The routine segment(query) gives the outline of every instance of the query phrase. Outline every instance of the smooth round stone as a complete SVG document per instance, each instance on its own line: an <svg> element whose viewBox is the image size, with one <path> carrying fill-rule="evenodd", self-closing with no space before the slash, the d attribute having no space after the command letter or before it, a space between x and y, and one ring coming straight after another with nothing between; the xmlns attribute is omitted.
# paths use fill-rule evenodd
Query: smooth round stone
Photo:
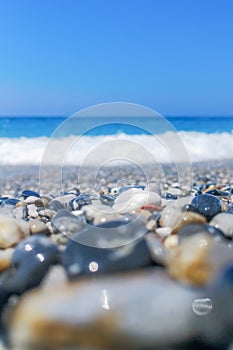
<svg viewBox="0 0 233 350"><path fill-rule="evenodd" d="M72 210L78 210L82 208L82 206L88 205L92 204L92 199L91 201L90 195L86 194L82 194L84 195L80 195L75 198L74 198L69 202L69 206L70 206Z"/></svg>
<svg viewBox="0 0 233 350"><path fill-rule="evenodd" d="M141 189L132 188L122 193L117 197L113 206L113 210L117 213L126 213L134 211L146 205L153 205L160 206L161 204L161 196L154 192L145 191L139 190Z"/></svg>
<svg viewBox="0 0 233 350"><path fill-rule="evenodd" d="M139 215L128 214L119 219L117 219L100 224L96 226L91 225L87 225L87 227L76 235L71 238L76 241L81 244L86 245L93 247L104 248L113 248L117 247L131 243L144 236L147 231L146 224L146 219Z"/></svg>
<svg viewBox="0 0 233 350"><path fill-rule="evenodd" d="M49 197L40 197L42 198L37 198L34 203L34 204L38 207L48 208L49 206L49 204L51 200Z"/></svg>
<svg viewBox="0 0 233 350"><path fill-rule="evenodd" d="M31 196L35 197L40 198L40 194L37 192L30 190L24 190L23 192L22 190L21 196L25 199Z"/></svg>
<svg viewBox="0 0 233 350"><path fill-rule="evenodd" d="M213 226L206 224L190 223L192 224L189 224L180 229L178 233L179 242L183 240L184 239L188 238L192 235L194 235L200 233L206 234L212 237L217 241L224 241L228 242L224 236L223 232L219 229Z"/></svg>
<svg viewBox="0 0 233 350"><path fill-rule="evenodd" d="M191 205L194 207L196 211L203 215L208 219L206 220L211 220L214 216L221 212L221 201L216 197L212 195L208 194L200 194L193 198Z"/></svg>
<svg viewBox="0 0 233 350"><path fill-rule="evenodd" d="M57 212L59 210L64 209L64 207L63 203L62 203L59 201L55 199L53 199L49 204L49 209L50 209Z"/></svg>
<svg viewBox="0 0 233 350"><path fill-rule="evenodd" d="M51 265L56 264L58 259L58 250L56 245L51 242L49 238L41 235L34 235L27 238L18 244L13 255L12 261L15 271L11 279L8 283L7 288L12 292L21 293L30 288L36 287L39 284Z"/></svg>
<svg viewBox="0 0 233 350"><path fill-rule="evenodd" d="M35 204L35 201L39 200L38 199L38 197L34 196L28 196L25 200L27 204Z"/></svg>
<svg viewBox="0 0 233 350"><path fill-rule="evenodd" d="M42 222L38 220L30 220L29 225L30 233L33 234L48 234L49 232L49 230L45 223Z"/></svg>
<svg viewBox="0 0 233 350"><path fill-rule="evenodd" d="M97 248L80 244L76 241L72 240L69 242L62 258L62 262L70 279L74 278L81 275L86 275L108 273L133 270L151 265L151 259L149 251L144 239L140 239L135 242L113 249ZM77 240L79 239L78 235L73 238Z"/></svg>
<svg viewBox="0 0 233 350"><path fill-rule="evenodd" d="M25 237L25 232L23 226L23 222L22 226L20 221L10 217L4 215L0 215L0 248L3 249L11 247L17 244L21 239Z"/></svg>
<svg viewBox="0 0 233 350"><path fill-rule="evenodd" d="M221 214L217 214L210 222L210 225L214 226L216 228L220 229L226 237L231 238L233 237L233 213L219 213Z"/></svg>
<svg viewBox="0 0 233 350"><path fill-rule="evenodd" d="M37 218L39 214L36 206L34 205L36 204L29 204L28 206L27 204L27 208L28 216L31 218Z"/></svg>
<svg viewBox="0 0 233 350"><path fill-rule="evenodd" d="M39 216L43 217L42 216L49 218L50 219L51 219L56 215L56 211L49 209L44 209L39 211Z"/></svg>
<svg viewBox="0 0 233 350"><path fill-rule="evenodd" d="M72 237L75 233L81 231L85 227L85 223L78 217L72 214L68 211L64 209L59 211L58 212L52 220L52 225L54 234L61 233L68 237Z"/></svg>

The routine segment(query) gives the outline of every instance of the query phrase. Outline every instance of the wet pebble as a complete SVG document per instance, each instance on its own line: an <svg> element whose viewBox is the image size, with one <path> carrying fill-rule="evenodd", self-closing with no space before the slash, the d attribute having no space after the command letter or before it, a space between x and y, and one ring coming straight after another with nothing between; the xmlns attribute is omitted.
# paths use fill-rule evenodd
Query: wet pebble
<svg viewBox="0 0 233 350"><path fill-rule="evenodd" d="M195 208L195 212L196 211L203 215L208 219L206 220L211 220L214 216L221 212L221 201L216 197L210 194L201 194L194 197L191 204Z"/></svg>
<svg viewBox="0 0 233 350"><path fill-rule="evenodd" d="M14 252L12 259L12 263L14 267L14 271L10 281L8 281L7 287L10 292L21 293L27 289L37 286L39 284L51 265L57 263L58 257L58 251L57 246L52 243L49 238L42 235L35 235L28 237L18 244Z"/></svg>

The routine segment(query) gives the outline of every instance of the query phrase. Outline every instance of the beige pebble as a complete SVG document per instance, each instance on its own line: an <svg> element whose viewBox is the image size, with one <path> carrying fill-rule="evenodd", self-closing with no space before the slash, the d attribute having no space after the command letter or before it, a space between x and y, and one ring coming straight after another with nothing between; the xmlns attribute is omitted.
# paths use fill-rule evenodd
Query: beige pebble
<svg viewBox="0 0 233 350"><path fill-rule="evenodd" d="M177 247L178 243L178 236L176 235L171 235L167 237L164 241L164 247L169 250L174 248Z"/></svg>
<svg viewBox="0 0 233 350"><path fill-rule="evenodd" d="M27 223L22 220L17 220L7 216L1 215L0 216L0 248L6 248L14 246L16 244L23 238L28 234L28 227Z"/></svg>
<svg viewBox="0 0 233 350"><path fill-rule="evenodd" d="M31 220L29 221L29 225L30 233L32 234L36 234L41 233L46 234L50 232L48 228L45 223L42 222L38 220Z"/></svg>
<svg viewBox="0 0 233 350"><path fill-rule="evenodd" d="M215 240L207 234L198 233L183 240L180 244L170 251L170 253L167 257L167 267L169 272L172 277L186 284L198 286L205 285L212 281L220 270L232 263L232 253L230 249Z"/></svg>
<svg viewBox="0 0 233 350"><path fill-rule="evenodd" d="M5 270L11 266L12 258L13 252L14 254L14 249L12 248L8 248L3 250L1 248L0 253L0 272L4 271Z"/></svg>

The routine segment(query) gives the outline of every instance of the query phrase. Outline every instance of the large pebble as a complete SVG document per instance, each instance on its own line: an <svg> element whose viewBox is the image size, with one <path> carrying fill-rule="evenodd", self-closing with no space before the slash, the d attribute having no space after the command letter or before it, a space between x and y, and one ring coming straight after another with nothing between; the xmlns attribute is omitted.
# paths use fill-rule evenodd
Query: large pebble
<svg viewBox="0 0 233 350"><path fill-rule="evenodd" d="M0 215L0 248L6 248L11 247L15 245L23 238L27 235L27 231L26 228L27 224L22 221L6 216L2 215Z"/></svg>
<svg viewBox="0 0 233 350"><path fill-rule="evenodd" d="M126 213L134 211L146 205L154 205L159 207L161 204L161 199L160 195L154 192L144 191L141 190L136 188L132 188L122 193L117 197L113 206L113 210L117 213Z"/></svg>
<svg viewBox="0 0 233 350"><path fill-rule="evenodd" d="M19 350L40 349L53 349L59 350L64 349L157 349L195 349L197 344L199 349L213 349L212 345L214 344L214 349L227 349L232 337L232 328L233 318L232 311L233 303L232 280L224 289L219 288L207 289L185 288L179 283L170 279L161 269L153 269L145 272L111 276L94 280L87 279L63 285L51 287L51 289L41 288L30 292L21 299L11 318L10 337L11 348ZM212 310L208 310L203 317L199 317L201 299L203 305L203 296L213 306Z"/></svg>
<svg viewBox="0 0 233 350"><path fill-rule="evenodd" d="M216 197L210 194L201 194L196 196L195 196L192 201L192 205L196 211L203 215L209 220L210 220L216 215L221 212L221 201Z"/></svg>
<svg viewBox="0 0 233 350"><path fill-rule="evenodd" d="M233 213L221 213L217 215L210 221L210 224L219 229L223 232L226 237L232 238L233 236Z"/></svg>
<svg viewBox="0 0 233 350"><path fill-rule="evenodd" d="M9 249L0 250L0 272L4 271L5 270L11 266L13 253L14 253L14 249L12 248L7 248Z"/></svg>
<svg viewBox="0 0 233 350"><path fill-rule="evenodd" d="M48 234L50 232L48 228L45 223L42 222L38 220L30 220L29 225L30 233L33 234Z"/></svg>
<svg viewBox="0 0 233 350"><path fill-rule="evenodd" d="M233 258L233 254L232 249L215 241L211 236L203 233L197 233L181 241L179 245L170 251L170 255L167 258L167 264L169 273L175 278L187 284L198 286L209 284L223 268L232 264Z"/></svg>
<svg viewBox="0 0 233 350"><path fill-rule="evenodd" d="M58 257L58 250L56 246L50 240L50 239L42 235L34 235L27 238L18 244L13 254L12 263L15 269L11 277L6 286L10 293L21 293L28 289L36 286L39 284L51 265L56 264Z"/></svg>

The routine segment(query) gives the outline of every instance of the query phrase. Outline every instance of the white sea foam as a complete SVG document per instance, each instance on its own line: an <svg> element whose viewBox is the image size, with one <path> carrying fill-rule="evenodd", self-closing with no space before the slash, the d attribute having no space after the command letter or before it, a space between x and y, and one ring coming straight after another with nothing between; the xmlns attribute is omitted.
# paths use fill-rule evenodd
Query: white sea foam
<svg viewBox="0 0 233 350"><path fill-rule="evenodd" d="M218 133L210 134L195 132L178 132L177 134L170 132L164 134L155 136L141 135L125 135L125 134L101 136L71 136L64 138L54 139L52 143L48 137L30 138L0 138L0 157L1 165L18 165L22 164L35 165L39 165L43 159L46 164L58 164L62 160L68 165L91 164L97 162L104 162L109 159L120 158L135 159L135 155L146 163L155 161L160 162L181 161L189 159L193 162L199 161L216 160L226 160L233 159L233 133Z"/></svg>

